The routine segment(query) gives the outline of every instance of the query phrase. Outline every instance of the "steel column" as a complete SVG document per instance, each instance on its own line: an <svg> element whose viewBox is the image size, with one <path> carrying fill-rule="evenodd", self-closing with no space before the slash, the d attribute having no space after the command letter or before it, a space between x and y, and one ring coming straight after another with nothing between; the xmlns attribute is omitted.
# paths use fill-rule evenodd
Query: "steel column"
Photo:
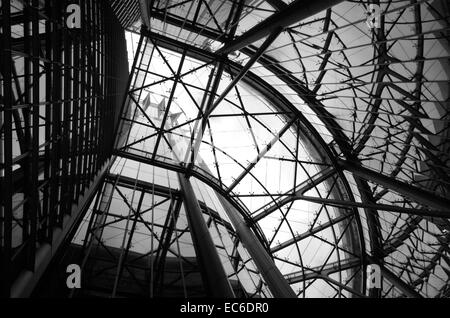
<svg viewBox="0 0 450 318"><path fill-rule="evenodd" d="M273 260L263 246L255 236L249 227L236 209L220 195L218 195L219 200L224 208L225 211L230 220L233 225L238 236L250 254L258 269L261 273L269 287L274 297L281 298L298 298L275 264Z"/></svg>
<svg viewBox="0 0 450 318"><path fill-rule="evenodd" d="M208 295L215 297L235 298L235 297L226 273L217 252L217 250L207 227L199 204L194 191L190 182L183 174L178 173L178 177L183 198L186 209L186 213L190 230L202 276Z"/></svg>
<svg viewBox="0 0 450 318"><path fill-rule="evenodd" d="M210 107L211 109L220 83L224 68L224 62L217 62L217 69L214 74L214 69L210 75L209 82L207 88L208 89L212 80L211 87L209 91L205 91L203 100L206 100L208 94L209 92L209 97L206 104L205 111L203 113L203 101L202 102L202 108L199 113L202 117L200 129L197 134L193 147L187 149L185 161L189 162L188 171L192 170L194 164L198 153L203 136L205 130L207 125L208 119L208 115L205 114L209 112ZM192 133L191 142L192 143L193 137L197 129L197 122Z"/></svg>

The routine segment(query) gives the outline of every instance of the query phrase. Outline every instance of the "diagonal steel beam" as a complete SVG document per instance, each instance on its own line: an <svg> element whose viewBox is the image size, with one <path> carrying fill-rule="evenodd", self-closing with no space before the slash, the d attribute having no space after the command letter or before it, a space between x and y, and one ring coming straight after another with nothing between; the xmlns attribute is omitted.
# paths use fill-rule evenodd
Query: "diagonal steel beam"
<svg viewBox="0 0 450 318"><path fill-rule="evenodd" d="M159 284L160 294L164 293L163 292L164 286L164 269L166 265L168 257L167 256L169 250L172 243L172 238L177 232L176 224L180 213L182 202L181 200L177 200L172 210L172 203L167 214L166 225L162 231L165 232L165 236L161 235L161 242L162 248L158 251L155 262L157 265L157 270L158 274L156 276L158 280L158 277L160 282ZM158 289L158 283L157 286Z"/></svg>
<svg viewBox="0 0 450 318"><path fill-rule="evenodd" d="M68 237L78 225L88 208L98 190L102 184L110 161L106 161L101 168L95 177L77 203L73 203L71 209L71 214L64 214L63 227L54 227L53 232L52 241L42 244L36 248L36 256L34 266L34 271L30 270L23 270L11 286L11 298L19 298L28 297L44 273L48 265L57 252L59 247L63 246Z"/></svg>
<svg viewBox="0 0 450 318"><path fill-rule="evenodd" d="M237 84L246 74L249 70L257 61L265 51L275 40L282 31L282 28L276 28L271 31L270 35L258 49L253 55L240 72L233 80L225 89L219 97L215 100L213 105L207 114L209 116L210 114L226 96Z"/></svg>
<svg viewBox="0 0 450 318"><path fill-rule="evenodd" d="M360 208L370 209L380 211L386 211L399 213L403 213L416 216L429 217L446 218L450 218L450 214L446 211L440 210L431 210L420 208L411 208L393 205L391 204L382 204L366 202L359 202L347 200L331 199L300 195L295 196L297 197L292 197L291 201L294 200L301 200L313 202L326 205L347 208L355 207Z"/></svg>
<svg viewBox="0 0 450 318"><path fill-rule="evenodd" d="M413 200L414 201L439 210L448 211L448 212L450 218L450 200L438 196L424 189L421 189L388 176L386 176L370 169L364 167L359 164L346 160L337 160L340 167L368 181L374 182L384 187L388 188Z"/></svg>
<svg viewBox="0 0 450 318"><path fill-rule="evenodd" d="M281 28L276 28L274 31L273 28L270 35L252 56L250 59L235 77L229 85L228 85L217 99L215 99L215 94L211 93L209 101L201 122L201 126L196 138L194 146L191 152L190 170L195 162L196 157L198 153L200 146L208 121L209 117L214 110L219 104L220 102L224 100L227 95L239 82L246 75L249 70L258 60L269 46L271 45L281 32ZM222 73L224 64L220 63L220 74ZM219 79L216 85L217 87L219 83L221 75L216 75L216 79ZM212 91L213 92L217 90L216 86Z"/></svg>
<svg viewBox="0 0 450 318"><path fill-rule="evenodd" d="M275 9L279 11L283 10L284 9L289 5L287 4L281 0L266 0L266 2L272 6Z"/></svg>
<svg viewBox="0 0 450 318"><path fill-rule="evenodd" d="M277 210L282 206L292 201L297 199L298 197L303 195L304 193L313 188L336 173L333 167L329 167L325 169L312 176L297 186L293 195L289 195L285 198L277 202L274 202L271 206L266 206L262 212L254 217L254 221L258 221Z"/></svg>
<svg viewBox="0 0 450 318"><path fill-rule="evenodd" d="M164 133L163 133L166 123L170 110L170 108L173 102L175 91L180 80L180 76L185 59L186 55L186 52L184 51L181 57L176 75L176 79L174 80L168 101L168 103L166 107L164 115L161 121L161 126L154 148L152 159L154 159L157 154L159 145ZM164 58L164 56L160 51L160 55ZM168 62L166 59L166 63L168 64ZM156 45L154 46L157 47Z"/></svg>
<svg viewBox="0 0 450 318"><path fill-rule="evenodd" d="M238 50L267 36L275 29L278 28L284 29L289 26L297 22L310 17L326 9L343 1L344 0L317 0L313 1L307 0L296 0L282 10L272 15L243 34L228 43L216 52L222 54L226 54Z"/></svg>
<svg viewBox="0 0 450 318"><path fill-rule="evenodd" d="M151 7L151 3L148 2L150 1L143 0L139 0L139 2L140 10L143 21L149 30L151 27L150 16Z"/></svg>
<svg viewBox="0 0 450 318"><path fill-rule="evenodd" d="M342 221L346 219L348 219L353 215L351 214L341 214L341 215L333 219L329 220L330 221L310 229L309 230L301 234L299 234L292 238L271 248L271 253L275 253L300 241L317 233Z"/></svg>
<svg viewBox="0 0 450 318"><path fill-rule="evenodd" d="M180 185L180 189L183 195L183 202L186 208L186 213L188 221L189 227L197 257L203 282L208 295L214 297L235 298L235 296L213 240L209 231L199 204L190 181L182 174L178 174L178 178Z"/></svg>
<svg viewBox="0 0 450 318"><path fill-rule="evenodd" d="M266 146L250 163L246 168L233 182L228 188L228 192L231 192L244 177L248 174L251 169L255 167L257 163L261 160L274 145L277 141L278 142L281 138L297 120L297 119L298 118L294 117L289 122L285 124L283 128L280 131Z"/></svg>
<svg viewBox="0 0 450 318"><path fill-rule="evenodd" d="M219 195L218 198L230 220L236 230L236 233L239 238L248 251L259 271L261 272L275 298L296 298L296 295L275 264L273 260L269 255L269 254L251 230L249 226L242 217L234 206L233 206L223 197Z"/></svg>
<svg viewBox="0 0 450 318"><path fill-rule="evenodd" d="M199 121L196 122L191 136L191 145L190 149L188 148L186 152L185 161L190 163L187 170L191 170L195 161L196 156L198 152L203 135L206 128L207 119L205 113L211 106L213 102L219 86L224 69L224 63L220 61L216 65L215 69L212 70L210 74L199 112L199 116L201 116L201 127L194 139L195 134L196 134Z"/></svg>

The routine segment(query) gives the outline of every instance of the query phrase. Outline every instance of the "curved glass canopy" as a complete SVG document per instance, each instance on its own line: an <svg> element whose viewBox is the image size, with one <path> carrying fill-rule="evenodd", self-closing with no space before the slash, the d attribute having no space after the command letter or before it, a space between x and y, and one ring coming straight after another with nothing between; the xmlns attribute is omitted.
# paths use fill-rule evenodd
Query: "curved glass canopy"
<svg viewBox="0 0 450 318"><path fill-rule="evenodd" d="M224 296L231 297L449 297L450 235L449 5L447 0L163 0L79 1L81 23L67 23L69 0L3 1L1 10L0 141L0 296L11 297L51 294L59 296L170 297ZM67 293L64 264L81 264L85 289Z"/></svg>
<svg viewBox="0 0 450 318"><path fill-rule="evenodd" d="M203 193L212 193L216 201L215 210L221 212L229 203L244 216L290 286L298 297L448 297L450 265L449 252L449 69L449 9L446 1L291 1L271 0L237 1L192 0L132 2L139 15L121 21L126 30L131 75L121 117L121 125L116 144L116 161L110 173L126 168L136 170L137 165L149 165L168 174L180 173L189 176L199 188L197 197L201 202ZM366 270L368 264L379 264L383 278L380 290L368 287ZM112 1L118 17L127 4ZM147 169L139 180L157 177ZM157 185L172 180L161 177ZM176 190L176 180L168 187Z"/></svg>

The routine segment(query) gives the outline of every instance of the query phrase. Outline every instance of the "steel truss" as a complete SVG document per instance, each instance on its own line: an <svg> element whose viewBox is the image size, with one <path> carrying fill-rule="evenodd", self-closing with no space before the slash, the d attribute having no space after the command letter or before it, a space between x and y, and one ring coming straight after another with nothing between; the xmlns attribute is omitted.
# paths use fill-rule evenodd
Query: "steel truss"
<svg viewBox="0 0 450 318"><path fill-rule="evenodd" d="M108 174L96 199L85 219L85 230L82 245L78 239L73 242L85 276L83 290L73 293L72 296L135 297L189 297L211 295L224 296L227 292L229 297L247 297L267 295L262 280L251 295L243 288L237 275L225 276L225 291L217 288L218 280L216 271L223 271L221 261L214 266L210 260L219 252L223 254L228 249L215 239L214 245L208 247L205 243L211 233L217 231L223 235L227 232L231 236L233 243L232 252L229 256L236 273L249 271L257 278L260 274L256 268L247 266L252 261L242 253L241 244L231 224L205 203L196 199L191 186L181 181L181 190L176 190L171 186L167 187L141 180L138 172L135 177L128 177L118 174ZM197 205L202 219L189 219L193 204ZM205 260L203 253L203 248L210 248ZM197 227L203 223L206 232L199 231ZM208 291L210 280L214 280L214 288ZM187 251L187 245L191 244L191 252ZM201 235L201 240L197 240L196 235ZM127 209L117 209L122 205ZM118 241L114 242L116 236Z"/></svg>
<svg viewBox="0 0 450 318"><path fill-rule="evenodd" d="M240 81L255 87L269 88L270 84L262 84L264 78L258 78L259 68L265 68L302 98L316 116L324 123L334 140L329 146L322 143L329 157L327 164L333 169L335 179L349 179L348 185L344 180L344 199L312 197L297 191L282 193L231 193L240 182L225 184L216 163L216 173L195 166L192 160L187 172L209 183L219 191L231 194L233 199L260 196L272 197L273 202L269 208L274 211L297 200L309 200L329 207L334 206L355 211L359 208L364 209L370 235L370 261L384 264L401 276L404 282L386 279L383 295L401 295L405 282L425 294L426 280L411 280L419 268L424 268L419 277L428 277L438 264L433 257L429 259L429 266L416 265L421 262L411 251L418 248L418 233L429 233L435 237L437 246L448 241L440 238L448 232L448 202L445 198L448 188L448 144L443 137L448 130L448 109L443 101L436 100L445 111L439 120L443 123L436 134L424 127L420 120L430 118L423 103L434 102L427 93L429 89L416 80L425 77L424 63L428 60L423 48L428 33L422 29L420 11L429 10L437 21L444 21L434 6L443 4L437 2L432 5L426 1L403 4L395 9L387 8L381 19L382 28L372 34L375 42L364 44L359 47L374 47L374 57L369 59L374 69L359 76L352 75L354 69L365 67L364 64L352 66L351 57L346 51L350 50L336 31L340 27L335 21L336 14L334 8L327 9L324 17L302 24L300 20L294 28L284 21L282 16L290 14L288 6L276 1L269 1L275 11L282 11L237 37L229 37L226 31L209 23L213 19L222 20L224 15L214 14L214 9L209 8L209 16L198 1L165 7L158 2L146 8L153 20L152 31L160 33L143 33L155 39L160 39L165 48L184 53L209 63L221 62L232 77L237 76L242 68L234 63L236 54L232 52L236 47L251 58L257 56L259 65L251 68ZM294 60L277 60L273 54L286 48L286 44L277 48L275 42L262 54L250 44L259 38L252 34L265 28L269 21L283 25L300 62L315 58L319 66L319 76L314 80L312 89L308 88L311 69L295 72L282 65ZM417 40L417 59L404 61L392 56L394 43L405 38L391 36L395 23L388 26L383 19L390 14L405 14L406 10L412 11L415 21L411 38ZM353 106L354 123L352 132L342 128L342 119L337 120L333 108L328 107L327 98L340 98L339 93L347 89L354 94L349 99ZM126 156L179 171L185 171L183 166L164 158L153 160L141 159L142 155L124 148L119 151ZM404 77L394 70L395 64L417 63L418 67L412 78ZM307 45L315 37L324 38L321 46L314 41L315 54L302 55L297 47ZM298 31L297 26L305 27L323 22L322 34L306 35ZM340 83L325 81L328 73L338 70L344 65L341 74L347 77ZM403 264L392 264L392 250L411 260ZM197 144L209 144L215 153L225 153L211 141L205 140L200 133ZM278 114L297 114L295 107L282 108L278 100ZM203 24L187 15L192 10L203 13ZM249 166L241 166L244 170L241 180L252 173L255 161ZM443 268L449 266L445 262L446 256L439 251L436 257ZM214 55L209 48L214 42L225 43ZM372 145L380 132L386 136L384 144ZM406 82L416 83L416 88L412 94L403 87ZM241 15L241 20L259 7L249 7ZM403 142L397 136L401 128L407 134ZM179 28L167 33L161 30L168 25ZM208 122L208 117L200 114L191 121L201 120ZM256 116L244 112L239 116L256 120ZM438 232L429 232L427 224L435 224ZM358 192L358 200L350 198L355 186ZM360 108L355 101L360 101L368 106L365 111ZM370 84L373 88L369 94L361 88ZM216 97L231 103L226 93ZM256 219L260 218L271 213L255 213ZM182 31L187 41L177 41ZM414 171L428 177L414 178ZM338 54L343 56L341 64L335 61ZM209 112L209 118L224 116ZM412 160L421 163L415 167L411 165ZM228 61L222 53L231 53ZM300 5L301 1L294 1L291 6ZM367 114L362 122L357 116ZM410 290L408 296L420 295ZM258 150L258 159L265 154ZM369 163L376 163L376 172ZM307 129L316 130L305 122ZM267 89L278 97L274 89ZM446 32L445 25L439 31ZM371 76L371 80L360 80ZM309 183L314 188L315 181ZM214 176L213 182L207 179Z"/></svg>
<svg viewBox="0 0 450 318"><path fill-rule="evenodd" d="M0 264L0 285L2 296L28 296L31 292L58 248L80 220L102 179L109 161L113 142L112 131L117 115L117 103L112 93L128 75L126 65L118 68L114 59L122 60L126 58L125 39L119 34L120 27L108 5L102 1L81 1L81 29L68 29L66 22L66 7L70 1L28 1L2 1L1 21L2 25L1 47L0 184L1 201L0 222L1 247ZM116 57L109 56L112 51L118 52Z"/></svg>
<svg viewBox="0 0 450 318"><path fill-rule="evenodd" d="M251 173L251 169L258 163L259 159L254 160L250 167L243 167L244 171L241 177L236 179L229 187L225 186L223 181L219 179L217 183L211 182L212 173L208 169L204 167L200 170L194 165L179 164L166 155L165 158L157 154L160 148L156 148L157 142L152 147L148 146L142 147L142 143L146 143L151 137L155 138L163 132L167 135L167 147L174 150L170 141L171 137L171 133L178 125L169 129L163 129L162 126L157 125L152 121L143 112L141 117L137 117L133 112L130 112L129 105L146 105L145 99L141 96L145 96L144 90L149 88L153 85L157 85L162 81L168 81L170 84L176 77L180 86L184 83L183 78L186 74L173 71L177 68L175 64L171 68L173 72L173 77L154 81L150 84L145 84L140 87L135 85L130 85L129 96L126 100L129 104L123 109L122 116L123 124L120 140L126 140L119 145L115 153L119 156L141 162L146 164L150 164L158 166L164 166L176 171L182 172L188 175L193 175L204 181L215 188L218 193L228 196L234 186L233 184L237 184L244 178L246 174ZM142 32L142 37L140 41L141 45L145 42L151 44L148 48L140 46L138 50L143 56L147 50L162 53L163 49L171 48L176 51L181 52L182 56L180 61L184 61L188 57L194 56L197 58L201 58L206 65L215 64L210 60L216 56L220 62L232 67L235 74L242 74L244 68L237 64L229 61L225 63L222 58L201 50L187 46L155 34L151 34L144 29ZM335 223L343 229L345 235L339 237L335 237L337 245L344 244L348 246L344 250L351 253L352 245L348 236L357 235L356 233L350 234L350 232L353 232L358 220L353 218L346 218L338 218ZM305 126L298 123L298 118L301 114L298 116L294 117L277 133L277 137L266 146L256 158L263 158L265 153L278 141L282 139L283 133L296 124L298 130L306 130ZM268 97L272 100L279 100L284 101L283 107L289 107L292 115L292 105L281 96L274 91L269 89L261 80L258 80L253 76L250 83L254 86L256 80L266 92L270 92L274 95ZM149 132L145 136L137 139L133 137L129 131L126 137L122 136L124 129L129 130L130 125L127 123L131 121L131 126L141 126ZM356 277L338 287L337 291L339 294L343 290L352 290L355 286L349 287L348 285L356 284L357 285L364 281L356 276L363 276L362 272L356 267L354 275ZM135 64L136 73L132 74L132 81L134 81L140 76L146 76L138 74L146 70L138 64ZM201 122L207 121L208 112L204 110L202 117L198 118L199 126L201 128ZM231 204L237 207L242 212L242 204L238 201L229 197ZM168 101L164 109L165 113L161 115L163 119L170 117L168 108L170 104ZM191 136L186 136L187 140L190 140L193 150L198 149L195 145L199 140L192 140L193 133ZM341 192L332 184L330 191L339 196ZM342 213L354 215L354 209L346 210L344 207ZM145 106L136 106L134 110L146 111ZM331 175L322 178L322 182L330 181L330 183L334 184L336 181L325 180ZM216 152L219 151L226 154L224 151L217 147L212 147ZM223 76L221 72L213 72L210 74L220 74L217 78ZM239 116L255 117L250 114L243 114ZM174 96L173 90L168 93L171 98ZM258 220L249 218L250 224ZM149 67L151 60L145 62L147 67ZM281 211L282 203L276 208ZM215 91L214 85L211 85L211 90ZM209 82L213 84L214 80L210 78ZM136 56L135 61L142 57ZM205 89L205 96L209 92ZM216 168L221 169L217 163ZM300 138L300 133L298 133L297 138ZM190 88L188 84L184 87ZM139 100L144 100L144 102L139 102ZM360 264L364 262L362 258ZM142 117L146 118L143 122ZM310 137L308 138L314 138L319 136ZM343 247L337 247L339 250ZM303 121L308 125L307 121ZM356 253L354 257L358 257ZM210 105L214 104L211 101ZM306 284L304 289L307 289ZM277 203L274 199L275 205ZM332 169L334 174L335 170ZM206 176L207 173L210 177ZM148 37L146 41L145 37ZM153 73L148 74L155 75ZM237 83L236 81L231 83ZM262 243L265 245L268 243ZM361 286L356 288L362 288ZM287 218L283 217L284 220Z"/></svg>
<svg viewBox="0 0 450 318"><path fill-rule="evenodd" d="M379 29L370 32L370 41L351 42L345 35L346 29L359 30L366 20L347 16L349 2L318 0L306 11L301 0L287 4L280 0L249 2L241 0L219 1L190 0L173 3L164 1L112 1L112 7L124 27L141 35L120 113L101 105L116 103L105 93L120 87L97 74L112 74L114 63L107 63L101 56L117 42L109 32L99 34L95 28L106 29L97 2L89 7L96 16L83 33L63 28L59 8L50 1L37 11L37 0L15 13L9 5L2 5L2 143L2 245L1 266L3 295L9 295L13 270L34 269L36 243L53 242L53 228L64 226L64 214L72 208L73 224L83 215L82 197L99 187L81 252L87 269L97 292L109 295L168 295L183 290L182 295L200 295L205 288L194 284L206 275L199 269L196 258L183 257L179 249L180 238L189 233L189 227L178 229L183 192L110 171L103 184L100 173L111 154L108 147L115 141L114 157L173 171L192 181L207 184L223 199L222 206L236 209L278 269L283 269L284 278L299 297L309 297L317 288L330 297L448 296L450 266L449 245L449 109L448 98L450 74L437 76L432 69L448 60L448 4L444 1L383 1ZM243 123L256 151L243 160L217 137L216 119L232 119ZM280 170L292 171L289 187L275 187L261 176L259 168L270 161L279 164ZM145 196L160 197L167 206L163 224L143 220ZM133 251L133 238L137 225L144 226L156 247L144 255ZM109 246L102 240L103 229L118 222L127 222L120 248ZM383 273L382 290L366 289L366 264L379 263ZM167 93L158 107L160 122L148 115L153 92L158 85L168 85ZM203 214L209 213L208 229L221 223L234 238L236 224L227 224L209 206L200 204ZM113 214L110 201L116 192L129 210L128 216ZM180 91L196 113L186 117L177 105ZM301 227L294 219L308 203L308 219ZM363 14L371 0L349 3ZM248 95L257 96L262 105L256 112L249 103ZM308 247L310 243L324 254L319 263ZM236 168L232 179L227 175L223 158ZM264 198L264 203L251 208L245 203L254 198ZM152 70L152 60L161 60L166 70ZM13 249L14 229L19 229L20 247ZM11 37L15 25L24 30L22 38ZM190 82L189 77L204 72L206 80ZM43 95L39 89L39 77L45 78L47 90ZM38 33L38 21L45 21L46 35ZM444 48L433 56L429 42ZM260 285L252 296L263 294L267 285ZM140 28L134 23L139 15L147 25ZM211 151L213 160L204 161L205 148ZM134 196L132 200L118 191L125 188ZM86 45L90 36L96 37L97 46ZM179 138L188 146L180 151L176 142ZM362 58L355 58L355 49L368 54ZM239 260L234 270L245 268L245 261ZM410 49L402 47L405 40L415 43ZM270 136L259 141L258 130ZM232 112L217 111L226 104ZM271 151L276 145L283 150L278 154ZM23 61L23 70L17 69L17 61ZM137 288L126 293L129 283ZM255 185L256 190L246 190L248 184ZM233 292L243 289L232 283ZM154 226L163 230L158 237ZM270 26L278 26L272 34Z"/></svg>

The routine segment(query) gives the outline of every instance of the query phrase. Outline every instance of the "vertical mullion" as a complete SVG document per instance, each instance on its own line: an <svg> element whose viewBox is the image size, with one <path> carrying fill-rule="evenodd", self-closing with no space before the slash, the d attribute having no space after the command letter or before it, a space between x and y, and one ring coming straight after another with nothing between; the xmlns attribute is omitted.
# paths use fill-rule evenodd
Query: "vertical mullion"
<svg viewBox="0 0 450 318"><path fill-rule="evenodd" d="M76 200L77 202L82 191L84 192L84 175L85 166L83 166L84 158L84 150L86 146L84 143L85 142L84 133L85 127L85 122L86 88L86 81L85 77L86 71L86 58L85 37L84 35L86 22L85 13L86 13L85 6L85 1L80 2L81 20L80 40L81 52L81 57L80 62L81 71L80 80L81 84L80 103L80 115L79 136L78 157L79 155L77 170L79 177L77 184L77 198Z"/></svg>
<svg viewBox="0 0 450 318"><path fill-rule="evenodd" d="M58 186L59 180L58 176L59 164L59 138L60 116L60 98L61 94L60 75L60 67L59 48L60 50L58 31L58 16L57 3L60 1L53 0L51 7L51 20L53 24L51 44L52 58L52 73L51 106L51 122L52 126L51 133L51 156L50 179L50 235L52 235L52 230L58 222Z"/></svg>
<svg viewBox="0 0 450 318"><path fill-rule="evenodd" d="M79 125L79 108L80 102L79 98L80 82L80 47L79 43L81 34L78 30L72 32L73 45L72 46L72 75L73 79L72 84L72 96L73 100L72 115L71 141L70 164L70 184L69 189L71 204L77 203L78 194L77 185L79 182L79 173L77 170L77 163L79 159L78 153L79 149L79 138L78 133Z"/></svg>
<svg viewBox="0 0 450 318"><path fill-rule="evenodd" d="M102 115L105 110L107 104L105 99L107 98L105 88L106 84L105 79L104 72L103 53L104 55L103 44L103 26L100 11L106 11L106 7L102 2L99 3L97 8L96 23L98 54L99 81L100 81L99 93L101 96L101 101L100 106L97 111L98 131L98 165L97 170L101 167L106 158L109 154L107 153L108 149L104 140L106 127L110 127L109 126L111 122L109 121L102 120Z"/></svg>
<svg viewBox="0 0 450 318"><path fill-rule="evenodd" d="M85 122L84 127L85 129L84 138L83 138L85 142L83 164L83 185L82 183L83 193L84 193L88 183L90 164L90 156L91 146L89 137L90 135L90 127L91 121L90 114L90 110L92 106L92 99L93 99L91 86L92 84L91 78L92 76L92 70L90 70L90 57L92 47L90 41L90 0L86 0L88 1L83 1L86 3L85 12L85 22L83 35L84 39L85 55L85 65L84 65L86 72L86 99L84 112L85 114Z"/></svg>
<svg viewBox="0 0 450 318"><path fill-rule="evenodd" d="M104 103L105 96L103 90L104 85L103 80L103 73L101 59L102 50L101 49L101 44L100 15L99 13L101 9L100 7L102 3L95 2L95 12L94 16L95 20L94 27L95 28L94 33L96 37L95 41L96 45L96 62L98 75L97 76L98 85L97 89L98 99L98 104L95 113L95 118L96 126L95 130L96 138L96 147L95 172L100 168L104 156L107 152L102 143L103 139L102 128L102 124L106 125L109 123L105 121L101 121L101 112L105 106L105 101Z"/></svg>
<svg viewBox="0 0 450 318"><path fill-rule="evenodd" d="M173 102L173 99L175 95L175 91L180 80L180 75L182 71L182 67L183 67L186 56L186 49L184 49L179 63L176 75L175 74L176 78L173 81L172 87L168 100L164 115L161 121L161 128L158 134L153 151L152 158L152 160L154 160L157 154L159 145L164 133L163 132L165 128L166 122L169 114L170 108ZM168 61L166 60L165 59L162 52L158 50L161 55L167 64L169 65ZM154 43L155 47L158 44Z"/></svg>
<svg viewBox="0 0 450 318"><path fill-rule="evenodd" d="M64 23L62 29L64 44L63 48L64 50L64 93L63 123L62 138L62 151L61 155L62 159L61 180L61 214L70 213L71 205L70 192L68 191L69 183L69 164L70 128L71 106L72 101L71 90L71 40L66 23Z"/></svg>
<svg viewBox="0 0 450 318"><path fill-rule="evenodd" d="M62 99L63 94L62 93L62 41L61 10L60 1L58 0L53 5L55 11L54 20L54 27L55 40L52 44L54 45L53 50L54 73L53 82L53 115L52 119L53 129L53 134L52 138L55 149L52 154L53 164L53 178L54 186L51 194L54 200L54 211L57 225L62 227L62 218L61 191L61 171L62 165L61 161L62 145L62 127L61 122L62 118L62 114L61 110L63 106Z"/></svg>
<svg viewBox="0 0 450 318"><path fill-rule="evenodd" d="M50 62L52 58L51 53L52 48L51 44L52 34L51 18L52 14L51 9L51 0L45 0L45 11L48 19L45 22L45 60L44 64L45 72L45 102L45 139L46 145L44 149L44 180L50 180L51 150L52 152L51 137L51 106L52 108L51 99L52 77L52 63ZM42 237L50 242L51 239L51 234L50 213L51 209L50 202L50 195L51 183L49 182L43 187L43 215L44 221L42 225Z"/></svg>
<svg viewBox="0 0 450 318"><path fill-rule="evenodd" d="M32 81L33 85L32 92L32 136L30 154L32 159L31 168L31 183L30 183L32 191L31 195L32 209L30 216L30 240L27 258L29 263L28 267L34 271L38 223L40 207L38 184L39 172L39 131L40 95L40 77L39 54L40 41L39 28L39 20L38 16L39 4L39 0L32 0L32 38Z"/></svg>
<svg viewBox="0 0 450 318"><path fill-rule="evenodd" d="M123 270L126 265L126 261L128 257L129 252L131 248L134 234L136 230L137 224L141 211L142 204L145 194L144 190L140 194L138 203L131 228L129 232L128 237L127 243L125 248L121 250L121 252L117 271L115 285L113 292L112 297L115 297L117 291L117 287L121 279L123 272ZM132 203L131 201L130 206L130 213L133 213ZM125 238L127 233L125 230Z"/></svg>
<svg viewBox="0 0 450 318"><path fill-rule="evenodd" d="M120 120L123 118L126 118L126 113L128 109L127 104L127 100L129 103L130 99L129 89L132 82L134 87L137 79L138 70L137 72L134 72L140 56L140 62L144 55L139 52L145 52L147 45L148 41L148 37L145 37L145 44L143 44L144 38L142 31L141 32L140 37L137 48L134 58L132 66L130 75L128 79L126 88L127 90L124 96L121 106L117 124L114 128L114 141L113 147L117 146L118 148L121 139L120 135L125 132L122 132L121 122L123 126L124 121ZM129 134L127 132L127 139Z"/></svg>
<svg viewBox="0 0 450 318"><path fill-rule="evenodd" d="M145 72L143 68L142 69L142 62L143 58L142 57L141 64L141 65L139 65L140 72L144 71L144 77L142 82L143 84L141 85L145 85L146 80L148 75L148 72L150 68L151 60L152 60L155 49L155 46L153 46L151 51L147 66L146 67ZM138 98L137 99L138 102L140 100L142 96L142 91L143 93L144 89L140 89ZM144 55L145 54L141 55L144 56Z"/></svg>
<svg viewBox="0 0 450 318"><path fill-rule="evenodd" d="M24 244L26 253L28 256L29 246L29 220L32 212L31 194L33 190L31 187L31 173L30 169L33 158L30 157L31 136L30 135L30 85L30 55L31 57L30 42L31 38L30 33L30 5L29 0L24 2L23 13L24 18L23 23L23 38L24 42L23 73L24 78L23 83L24 87L23 92L23 101L25 106L22 110L22 112L24 123L23 127L24 131L24 148L25 156L21 161L20 165L24 173L23 198L24 202L23 207L22 244ZM25 266L28 267L30 261L27 256ZM17 92L18 96L20 93L18 90Z"/></svg>
<svg viewBox="0 0 450 318"><path fill-rule="evenodd" d="M111 123L111 126L107 130L105 126L102 130L104 135L104 142L103 142L105 149L111 149L113 145L114 139L113 134L115 125L114 108L107 106L112 104L113 97L106 94L110 92L115 91L116 86L114 86L113 78L106 77L106 74L112 74L113 63L109 60L106 53L111 46L111 37L112 32L109 31L111 27L105 22L104 15L100 15L101 22L102 50L102 61L104 86L103 91L105 98L104 102L104 106L102 110L102 121ZM108 10L108 17L112 14L111 9L105 8L105 10Z"/></svg>
<svg viewBox="0 0 450 318"><path fill-rule="evenodd" d="M11 79L12 68L11 61L12 57L11 52L11 27L10 22L11 6L10 1L3 1L2 6L2 32L3 36L2 43L3 48L0 53L2 57L1 62L3 81L4 112L3 110L3 129L4 139L3 144L4 170L2 190L2 215L3 219L1 228L3 239L1 242L0 277L0 288L1 296L9 297L10 293L11 275L11 247L12 225L12 130L12 101L11 88L12 90Z"/></svg>
<svg viewBox="0 0 450 318"><path fill-rule="evenodd" d="M93 130L93 143L95 147L95 152L93 152L93 158L92 177L98 171L99 165L99 159L100 157L99 152L100 148L99 139L99 129L100 125L98 117L98 112L102 105L103 96L101 90L102 85L101 80L101 73L99 59L99 39L98 22L97 18L99 2L95 1L93 2L92 21L92 32L94 47L94 57L95 72L94 77L96 101L92 116L93 116L94 129Z"/></svg>
<svg viewBox="0 0 450 318"><path fill-rule="evenodd" d="M87 167L86 187L88 187L94 170L94 148L95 144L94 137L95 124L94 111L97 105L96 78L95 51L95 47L94 38L92 30L93 18L93 9L95 5L91 0L87 0L88 10L88 21L89 21L87 25L88 29L86 33L88 36L89 51L87 55L88 57L88 82L90 101L88 110L87 115L89 119L88 124L88 140L89 146L88 146Z"/></svg>
<svg viewBox="0 0 450 318"><path fill-rule="evenodd" d="M104 140L104 145L105 149L112 149L114 138L113 131L114 133L114 127L115 119L114 114L115 110L111 107L108 106L112 104L113 97L107 95L108 93L116 90L116 86L113 85L114 83L113 79L106 76L106 74L112 74L113 63L107 60L107 54L108 50L111 46L111 33L108 29L109 25L105 22L105 15L101 15L100 19L102 41L102 65L104 85L103 92L105 97L104 102L104 106L102 110L102 120L111 123L111 126L108 126L109 129L103 128ZM108 17L113 14L110 9L106 9L110 12L107 15Z"/></svg>
<svg viewBox="0 0 450 318"><path fill-rule="evenodd" d="M97 20L97 26L99 46L99 62L101 83L101 87L102 103L98 113L99 120L102 124L99 130L99 167L105 162L107 156L106 152L108 148L107 146L108 142L107 135L107 129L110 125L104 125L107 123L111 123L110 119L106 117L108 113L107 112L107 105L109 105L109 98L106 93L109 91L109 80L105 76L105 60L104 55L105 39L103 22L102 15L98 11ZM102 1L99 8L99 11L105 11L108 16L110 11L108 9Z"/></svg>

